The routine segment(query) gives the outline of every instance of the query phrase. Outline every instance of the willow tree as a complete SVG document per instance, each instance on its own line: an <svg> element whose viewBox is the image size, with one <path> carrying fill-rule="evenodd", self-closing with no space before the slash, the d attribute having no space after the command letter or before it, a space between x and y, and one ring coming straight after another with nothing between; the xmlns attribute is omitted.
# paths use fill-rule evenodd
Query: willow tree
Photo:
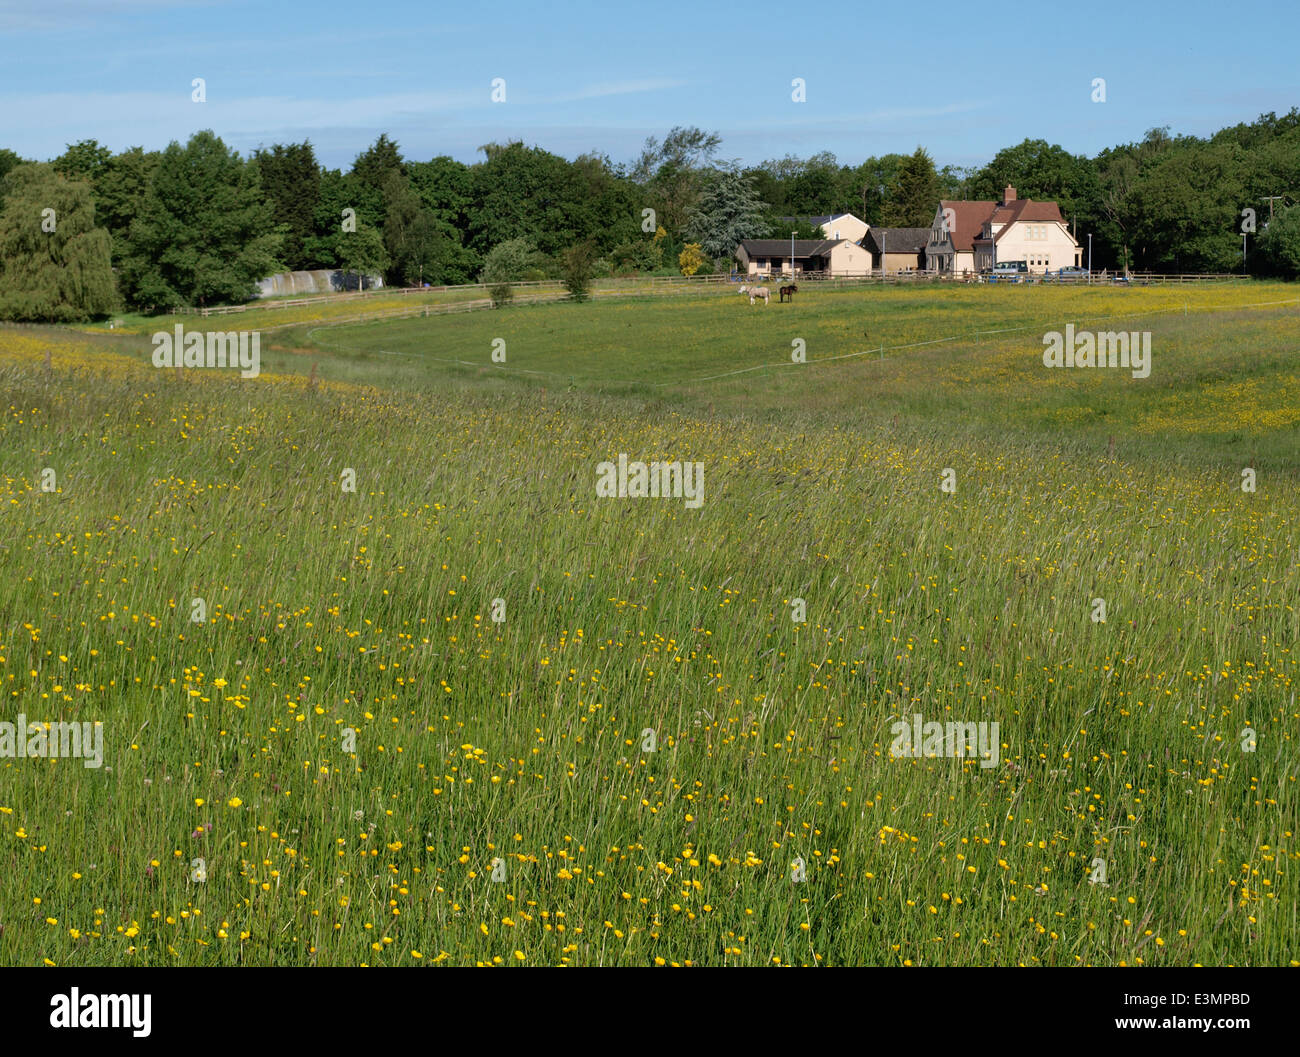
<svg viewBox="0 0 1300 1057"><path fill-rule="evenodd" d="M70 322L105 316L113 311L117 301L111 262L111 238L105 229L96 227L91 189L85 182L68 180L47 164L24 164L11 169L0 184L3 206L0 210L0 318L27 321Z"/></svg>

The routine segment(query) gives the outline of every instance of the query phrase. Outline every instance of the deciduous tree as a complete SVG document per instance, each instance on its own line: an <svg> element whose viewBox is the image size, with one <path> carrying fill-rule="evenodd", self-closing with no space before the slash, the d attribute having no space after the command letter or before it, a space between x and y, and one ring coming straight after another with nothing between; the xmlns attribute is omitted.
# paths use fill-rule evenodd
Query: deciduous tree
<svg viewBox="0 0 1300 1057"><path fill-rule="evenodd" d="M11 169L0 183L3 208L0 212L0 318L34 321L65 322L83 320L110 314L117 299L111 263L111 242L107 231L95 225L93 199L88 182L64 178L49 164L24 164Z"/></svg>
<svg viewBox="0 0 1300 1057"><path fill-rule="evenodd" d="M138 215L133 220L120 276L129 299L134 305L164 309L188 304L242 302L253 296L256 281L279 270L282 237L276 228L270 207L262 196L257 167L245 161L210 130L194 134L183 148L174 140L161 155Z"/></svg>

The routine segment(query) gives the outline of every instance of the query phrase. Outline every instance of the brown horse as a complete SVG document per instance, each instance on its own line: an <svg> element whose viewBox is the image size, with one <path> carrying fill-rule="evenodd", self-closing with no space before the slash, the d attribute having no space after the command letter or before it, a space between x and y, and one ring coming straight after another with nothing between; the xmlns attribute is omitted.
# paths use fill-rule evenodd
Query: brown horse
<svg viewBox="0 0 1300 1057"><path fill-rule="evenodd" d="M794 295L798 289L797 284L793 283L779 288L779 303L785 302L788 299L792 304Z"/></svg>

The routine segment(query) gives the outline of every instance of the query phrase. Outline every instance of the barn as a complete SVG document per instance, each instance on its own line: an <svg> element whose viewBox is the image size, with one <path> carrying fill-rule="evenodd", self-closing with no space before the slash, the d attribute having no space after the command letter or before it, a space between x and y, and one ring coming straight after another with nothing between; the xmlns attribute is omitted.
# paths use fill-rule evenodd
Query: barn
<svg viewBox="0 0 1300 1057"><path fill-rule="evenodd" d="M870 253L849 239L829 240L804 240L756 239L742 241L737 247L735 255L742 273L750 278L767 278L790 275L793 267L793 277L833 277L868 274L871 268Z"/></svg>

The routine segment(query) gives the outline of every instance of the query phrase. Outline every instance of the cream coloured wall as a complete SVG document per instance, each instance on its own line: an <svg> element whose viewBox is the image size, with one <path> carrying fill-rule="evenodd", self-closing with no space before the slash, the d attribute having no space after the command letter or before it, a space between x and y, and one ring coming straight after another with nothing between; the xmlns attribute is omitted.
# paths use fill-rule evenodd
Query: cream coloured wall
<svg viewBox="0 0 1300 1057"><path fill-rule="evenodd" d="M851 242L841 242L831 251L829 266L831 275L858 274L865 274L871 271L871 254L866 249Z"/></svg>
<svg viewBox="0 0 1300 1057"><path fill-rule="evenodd" d="M865 236L870 226L851 214L846 214L822 225L822 229L827 239L846 239L852 242L858 242Z"/></svg>
<svg viewBox="0 0 1300 1057"><path fill-rule="evenodd" d="M997 242L997 261L1026 260L1028 264L1030 273L1040 274L1046 271L1055 271L1063 267L1077 266L1080 262L1080 251L1063 225L1053 222L1030 222L1017 222Z"/></svg>

